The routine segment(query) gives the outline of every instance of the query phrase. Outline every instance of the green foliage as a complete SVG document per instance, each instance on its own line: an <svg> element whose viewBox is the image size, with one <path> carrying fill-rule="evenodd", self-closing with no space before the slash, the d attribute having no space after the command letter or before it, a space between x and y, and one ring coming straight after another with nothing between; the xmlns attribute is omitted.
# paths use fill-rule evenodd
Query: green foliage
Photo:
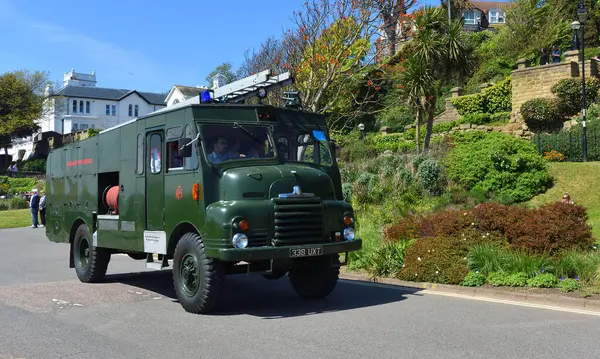
<svg viewBox="0 0 600 359"><path fill-rule="evenodd" d="M508 123L510 120L510 112L499 112L494 114L488 113L476 113L467 115L460 120L460 124L488 125L499 124L499 125Z"/></svg>
<svg viewBox="0 0 600 359"><path fill-rule="evenodd" d="M510 112L512 108L512 77L509 76L505 79L492 86L485 89L484 94L486 101L486 108L489 113L506 112Z"/></svg>
<svg viewBox="0 0 600 359"><path fill-rule="evenodd" d="M5 176L0 176L0 194L19 194L19 193L28 192L33 188L38 186L38 180L32 178L22 177L16 178ZM7 191L4 193L2 191Z"/></svg>
<svg viewBox="0 0 600 359"><path fill-rule="evenodd" d="M481 274L481 273L469 271L468 273L460 284L461 285L463 286L476 287L480 286L484 284L486 279L485 275Z"/></svg>
<svg viewBox="0 0 600 359"><path fill-rule="evenodd" d="M46 159L33 159L35 160L31 160L23 161L19 169L23 172L32 172L45 173L46 171Z"/></svg>
<svg viewBox="0 0 600 359"><path fill-rule="evenodd" d="M555 275L548 273L540 273L534 277L527 280L527 283L529 286L541 288L553 288L558 285L558 281Z"/></svg>
<svg viewBox="0 0 600 359"><path fill-rule="evenodd" d="M396 105L392 106L386 107L377 117L378 122L383 126L389 126L394 132L398 132L403 130L406 125L412 124L415 120L415 115L413 111L406 106L402 105Z"/></svg>
<svg viewBox="0 0 600 359"><path fill-rule="evenodd" d="M493 114L499 112L510 112L512 107L512 79L510 76L486 89L481 93L457 97L450 100L461 116L466 116L486 113Z"/></svg>
<svg viewBox="0 0 600 359"><path fill-rule="evenodd" d="M21 136L30 134L39 127L35 124L35 120L41 116L43 108L42 103L42 99L39 95L39 89L45 85L46 74L39 72L35 72L31 74L25 71L8 72L0 76L0 103L2 107L0 111L0 136Z"/></svg>
<svg viewBox="0 0 600 359"><path fill-rule="evenodd" d="M406 134L402 133L391 133L393 134L381 135L376 135L371 138L374 148L378 153L382 153L388 150L397 153L404 153L409 152L415 149L415 142L406 139Z"/></svg>
<svg viewBox="0 0 600 359"><path fill-rule="evenodd" d="M446 180L444 175L442 166L436 161L432 159L425 159L418 167L418 175L419 181L421 185L426 192L431 195L438 195L442 193L446 185Z"/></svg>
<svg viewBox="0 0 600 359"><path fill-rule="evenodd" d="M572 292L580 289L582 287L581 286L580 282L572 278L567 278L560 281L559 281L558 285L559 289L563 292Z"/></svg>
<svg viewBox="0 0 600 359"><path fill-rule="evenodd" d="M378 247L370 257L371 264L369 267L369 272L373 278L382 277L395 277L404 264L404 252L412 243L412 241L399 241L397 242L385 242Z"/></svg>
<svg viewBox="0 0 600 359"><path fill-rule="evenodd" d="M92 128L88 128L87 131L87 136L90 137L94 137L98 135L101 131L100 129Z"/></svg>
<svg viewBox="0 0 600 359"><path fill-rule="evenodd" d="M532 143L503 133L489 133L467 132L454 135L456 146L449 154L446 160L446 170L449 177L468 189L477 189L489 194L496 194L506 203L525 201L546 190L551 181L546 163L538 153Z"/></svg>
<svg viewBox="0 0 600 359"><path fill-rule="evenodd" d="M471 114L482 113L487 113L486 100L484 94L473 94L469 95L452 98L451 101L453 105L461 116L466 116Z"/></svg>
<svg viewBox="0 0 600 359"><path fill-rule="evenodd" d="M557 97L556 108L562 116L572 116L578 114L581 110L581 103L582 86L580 78L568 78L560 81L551 88L551 90ZM596 77L592 77L586 80L586 102L591 103L596 102L598 95L598 91L600 88L600 82Z"/></svg>

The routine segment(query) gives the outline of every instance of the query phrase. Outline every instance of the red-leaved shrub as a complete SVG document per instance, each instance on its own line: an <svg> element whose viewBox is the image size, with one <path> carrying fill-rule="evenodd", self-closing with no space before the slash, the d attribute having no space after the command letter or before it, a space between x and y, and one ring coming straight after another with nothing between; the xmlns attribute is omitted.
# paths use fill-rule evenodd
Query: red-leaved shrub
<svg viewBox="0 0 600 359"><path fill-rule="evenodd" d="M452 210L435 213L427 216L408 216L395 225L385 229L385 239L389 241L412 238L443 237L461 237L465 230L475 229L482 235L492 234L495 239L497 234L504 238L509 247L521 250L531 254L554 255L564 250L585 249L594 243L590 228L587 224L587 213L584 207L578 205L556 202L533 209L516 206L509 206L496 203L483 203L470 210Z"/></svg>

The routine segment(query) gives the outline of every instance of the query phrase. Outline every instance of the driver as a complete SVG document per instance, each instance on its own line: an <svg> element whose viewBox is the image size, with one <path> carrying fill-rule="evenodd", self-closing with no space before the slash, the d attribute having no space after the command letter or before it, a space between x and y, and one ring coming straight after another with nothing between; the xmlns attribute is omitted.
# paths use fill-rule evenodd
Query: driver
<svg viewBox="0 0 600 359"><path fill-rule="evenodd" d="M241 156L235 154L228 150L228 143L227 139L223 136L220 135L216 137L216 140L213 145L213 152L208 155L208 159L212 162L217 163L234 158L238 158Z"/></svg>

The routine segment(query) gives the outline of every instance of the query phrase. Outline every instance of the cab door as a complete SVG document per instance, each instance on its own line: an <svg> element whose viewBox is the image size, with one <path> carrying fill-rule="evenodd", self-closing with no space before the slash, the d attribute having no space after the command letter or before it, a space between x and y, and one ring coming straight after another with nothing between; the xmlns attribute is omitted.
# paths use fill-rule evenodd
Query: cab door
<svg viewBox="0 0 600 359"><path fill-rule="evenodd" d="M146 164L146 229L150 231L164 231L164 173L165 163L162 156L165 152L164 130L159 130L146 133L146 153L148 154Z"/></svg>

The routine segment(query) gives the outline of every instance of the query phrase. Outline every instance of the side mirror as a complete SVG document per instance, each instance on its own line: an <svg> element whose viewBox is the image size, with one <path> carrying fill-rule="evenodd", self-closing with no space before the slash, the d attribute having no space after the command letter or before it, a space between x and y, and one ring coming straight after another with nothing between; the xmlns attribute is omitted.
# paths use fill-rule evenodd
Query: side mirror
<svg viewBox="0 0 600 359"><path fill-rule="evenodd" d="M186 158L188 158L192 156L192 148L190 142L193 140L190 138L180 138L178 142L179 152L181 157Z"/></svg>

